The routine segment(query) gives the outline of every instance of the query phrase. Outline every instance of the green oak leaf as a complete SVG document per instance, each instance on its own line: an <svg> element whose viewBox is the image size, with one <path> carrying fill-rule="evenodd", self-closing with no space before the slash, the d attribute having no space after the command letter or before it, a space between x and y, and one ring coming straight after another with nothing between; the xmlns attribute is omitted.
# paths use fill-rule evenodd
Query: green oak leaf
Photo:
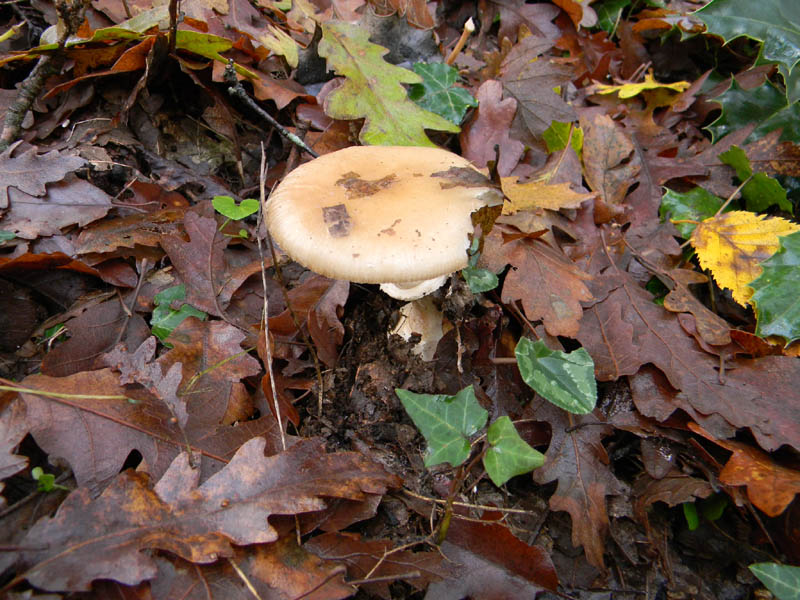
<svg viewBox="0 0 800 600"><path fill-rule="evenodd" d="M763 337L775 335L785 338L788 344L800 338L800 264L800 231L780 238L780 247L777 252L760 264L764 272L748 285L755 291L750 301L755 307L757 316L756 335Z"/></svg>
<svg viewBox="0 0 800 600"><path fill-rule="evenodd" d="M422 83L411 85L408 94L411 99L424 109L439 115L457 125L461 123L468 107L478 107L478 102L466 89L454 86L459 78L458 69L443 63L414 63L413 68L414 72L422 78Z"/></svg>
<svg viewBox="0 0 800 600"><path fill-rule="evenodd" d="M800 61L800 17L797 0L763 0L756 5L750 0L713 0L702 8L692 13L704 22L709 33L721 36L726 43L743 36L762 42L760 58L767 62L777 63L790 73Z"/></svg>
<svg viewBox="0 0 800 600"><path fill-rule="evenodd" d="M761 138L773 130L782 129L781 141L800 141L800 102L790 103L785 93L769 82L749 90L742 89L734 79L729 89L713 100L722 106L722 114L706 128L712 133L712 138L715 142L729 133L754 123L756 127L746 141L752 141Z"/></svg>
<svg viewBox="0 0 800 600"><path fill-rule="evenodd" d="M484 426L489 413L478 404L472 385L460 390L455 396L420 394L397 388L396 392L406 411L427 442L428 446L424 462L425 466L429 467L448 462L452 466L458 466L466 460L470 453L470 443L468 438Z"/></svg>
<svg viewBox="0 0 800 600"><path fill-rule="evenodd" d="M594 363L586 350L581 348L570 353L551 350L540 340L535 341L522 337L515 348L518 367L523 380L540 395L552 403L569 412L576 414L586 414L594 409L597 399L597 388L594 373Z"/></svg>
<svg viewBox="0 0 800 600"><path fill-rule="evenodd" d="M487 432L487 439L490 446L483 459L484 466L489 476L496 485L500 486L507 482L511 477L529 472L541 466L545 459L544 455L533 448L522 439L508 416L502 416L490 425Z"/></svg>
<svg viewBox="0 0 800 600"><path fill-rule="evenodd" d="M777 563L757 563L749 566L750 571L757 577L778 600L800 600L800 567L776 564Z"/></svg>
<svg viewBox="0 0 800 600"><path fill-rule="evenodd" d="M382 57L389 51L385 48L369 42L369 33L363 27L335 21L330 21L322 25L322 38L318 46L318 54L327 59L328 67L346 78L343 84L328 94L324 104L325 111L331 118L348 120L364 118L364 124L358 137L363 144L380 145L434 146L425 133L425 129L440 130L457 134L460 128L439 115L426 111L410 100L403 84L422 84L422 78L414 72L388 63Z"/></svg>
<svg viewBox="0 0 800 600"><path fill-rule="evenodd" d="M788 200L786 191L777 180L764 173L753 173L750 161L743 149L734 145L727 151L719 154L720 161L734 168L740 181L744 181L752 175L752 177L741 190L742 195L746 202L746 209L752 212L762 212L774 205L788 212L792 212L792 203Z"/></svg>
<svg viewBox="0 0 800 600"><path fill-rule="evenodd" d="M715 215L725 201L700 187L696 187L683 194L669 189L664 190L660 207L660 216L662 220L670 219L672 220L700 222ZM694 223L675 223L675 227L683 238L689 239L696 226ZM735 209L731 202L723 212Z"/></svg>
<svg viewBox="0 0 800 600"><path fill-rule="evenodd" d="M154 296L155 307L151 318L151 333L157 337L163 342L172 332L181 323L188 317L196 317L201 320L207 319L207 314L188 304L182 304L179 309L173 309L171 305L185 299L186 295L185 285L181 284L163 290Z"/></svg>
<svg viewBox="0 0 800 600"><path fill-rule="evenodd" d="M215 210L230 220L240 220L257 212L259 208L259 201L255 199L243 199L240 204L236 204L236 201L231 196L215 196L212 200L212 204Z"/></svg>

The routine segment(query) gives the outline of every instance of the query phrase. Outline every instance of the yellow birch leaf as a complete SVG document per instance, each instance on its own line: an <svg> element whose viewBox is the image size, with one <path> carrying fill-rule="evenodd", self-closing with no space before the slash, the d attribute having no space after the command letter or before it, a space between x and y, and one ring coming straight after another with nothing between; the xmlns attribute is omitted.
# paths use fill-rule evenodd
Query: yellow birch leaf
<svg viewBox="0 0 800 600"><path fill-rule="evenodd" d="M593 193L579 193L572 190L569 183L550 184L542 180L538 180L520 184L517 176L501 177L501 187L507 199L503 207L503 214L510 215L520 211L542 208L553 210L558 210L562 208L578 208L582 202L597 196Z"/></svg>
<svg viewBox="0 0 800 600"><path fill-rule="evenodd" d="M630 83L614 85L602 84L596 84L593 87L594 92L600 94L609 94L617 92L620 99L624 99L631 98L645 91L656 90L670 90L674 92L682 92L690 86L689 82L683 81L666 84L655 81L652 72L648 72L641 83Z"/></svg>
<svg viewBox="0 0 800 600"><path fill-rule="evenodd" d="M710 270L719 287L731 289L734 300L743 306L748 304L753 292L748 284L761 275L762 269L760 263L774 254L779 248L779 236L787 235L800 230L800 226L783 218L775 217L768 217L745 211L733 211L702 221L695 229L690 239L697 252L700 264L705 269Z"/></svg>

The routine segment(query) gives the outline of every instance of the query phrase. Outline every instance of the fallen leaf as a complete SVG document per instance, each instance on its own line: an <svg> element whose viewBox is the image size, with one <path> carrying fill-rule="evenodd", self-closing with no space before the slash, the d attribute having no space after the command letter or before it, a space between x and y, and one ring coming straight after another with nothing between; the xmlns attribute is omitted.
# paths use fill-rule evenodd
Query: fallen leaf
<svg viewBox="0 0 800 600"><path fill-rule="evenodd" d="M754 291L748 285L762 273L760 263L775 253L779 248L779 236L787 235L800 230L800 226L780 217L770 217L743 211L732 211L705 220L699 223L692 234L691 241L697 252L700 265L705 269L710 270L719 287L730 289L734 300L742 305L747 305Z"/></svg>
<svg viewBox="0 0 800 600"><path fill-rule="evenodd" d="M603 568L604 562L605 540L609 527L609 522L605 499L609 495L618 495L626 492L626 486L616 478L609 467L609 458L602 443L603 438L611 434L612 427L601 422L592 414L571 416L548 402L542 402L535 408L535 418L550 423L552 435L543 466L533 472L536 483L543 484L558 481L556 490L549 502L551 510L568 511L572 518L572 542L574 546L583 546L588 562L598 568Z"/></svg>
<svg viewBox="0 0 800 600"><path fill-rule="evenodd" d="M202 437L209 428L213 428L221 423L229 405L239 393L246 393L240 380L261 373L260 363L241 348L241 343L245 338L245 334L235 327L222 321L204 321L191 317L186 319L173 331L167 341L174 347L156 360L165 374L179 363L182 373L182 378L180 394L188 404L188 409L193 418L188 427L190 437Z"/></svg>
<svg viewBox="0 0 800 600"><path fill-rule="evenodd" d="M628 83L611 85L598 83L593 86L593 92L600 94L609 94L616 93L620 99L629 99L647 91L662 90L667 90L673 92L682 92L689 88L690 83L686 81L681 81L669 83L660 83L654 80L653 71L648 71L645 75L644 80L639 83Z"/></svg>
<svg viewBox="0 0 800 600"><path fill-rule="evenodd" d="M329 68L346 77L345 82L326 97L324 104L326 114L337 119L366 119L358 137L364 144L427 146L433 145L425 133L425 128L457 133L459 128L442 117L421 108L409 99L403 84L422 83L422 78L411 71L390 64L382 58L389 50L369 42L369 32L359 26L333 21L322 24L323 36L318 46L319 55L327 59Z"/></svg>
<svg viewBox="0 0 800 600"><path fill-rule="evenodd" d="M747 486L747 496L752 503L770 517L776 517L782 514L800 492L800 472L777 464L764 452L740 442L720 440L715 438L693 423L689 423L689 428L733 453L719 474L720 483L733 486L742 485Z"/></svg>
<svg viewBox="0 0 800 600"><path fill-rule="evenodd" d="M65 180L48 185L46 191L41 198L12 188L6 191L10 203L8 212L3 216L2 229L14 232L19 237L26 239L34 239L40 236L60 235L62 229L72 225L84 226L105 216L112 207L111 197L97 187L84 180L68 176Z"/></svg>
<svg viewBox="0 0 800 600"><path fill-rule="evenodd" d="M336 600L353 596L354 588L343 582L344 569L337 565L323 560L296 545L296 535L283 533L276 542L235 549L230 561L221 560L214 563L198 565L173 556L155 555L154 559L159 573L148 583L154 600L177 598L197 600L209 589L226 600L252 600L255 596L242 582L242 574L262 600L282 600L301 597L313 600ZM98 583L94 582L93 590L97 589Z"/></svg>
<svg viewBox="0 0 800 600"><path fill-rule="evenodd" d="M70 338L55 345L43 358L41 368L42 373L49 376L62 377L85 371L89 371L103 367L101 359L103 353L110 351L120 340L132 347L137 347L150 335L150 331L141 315L135 313L129 317L120 297L114 297L107 301L89 306L77 316L63 321Z"/></svg>
<svg viewBox="0 0 800 600"><path fill-rule="evenodd" d="M536 139L540 139L545 130L550 126L553 121L568 122L575 120L575 114L573 108L561 99L554 89L569 82L573 74L571 68L557 63L541 53L553 46L553 40L532 35L523 39L513 48L502 64L500 77L505 94L518 102L517 120L524 124L524 128Z"/></svg>
<svg viewBox="0 0 800 600"><path fill-rule="evenodd" d="M689 284L701 284L707 282L707 277L695 271L676 269L667 273L674 283L674 288L664 297L664 307L673 312L690 312L695 318L695 325L701 338L708 344L721 346L731 343L730 328L727 322L702 304L690 291L688 287Z"/></svg>
<svg viewBox="0 0 800 600"><path fill-rule="evenodd" d="M187 303L207 313L221 317L223 308L219 303L218 294L225 283L225 264L223 252L230 239L218 232L218 226L214 219L201 216L193 212L187 212L184 218L184 226L190 239L188 242L176 235L161 236L160 242L186 286L187 292Z"/></svg>
<svg viewBox="0 0 800 600"><path fill-rule="evenodd" d="M0 493L4 487L2 481L23 470L28 466L28 457L14 454L16 448L28 432L25 407L22 401L14 400L5 405L0 413ZM6 500L0 495L0 509L6 506Z"/></svg>
<svg viewBox="0 0 800 600"><path fill-rule="evenodd" d="M584 158L585 176L590 189L600 193L604 203L613 208L621 204L629 187L633 182L640 169L640 161L629 138L611 118L604 114L596 114L591 120L582 118L581 125L584 131Z"/></svg>
<svg viewBox="0 0 800 600"><path fill-rule="evenodd" d="M69 495L52 518L46 517L35 524L24 538L23 547L40 549L18 553L17 567L31 584L43 590L87 591L95 579L112 579L130 586L152 577L158 572L150 551L156 549L168 551L190 562L208 563L233 554L233 546L273 542L279 537L267 519L274 515L292 515L324 508L323 497L363 498L365 493L382 493L399 484L399 480L359 454L351 452L327 454L321 441L309 440L299 442L281 454L268 457L264 455L266 441L255 437L240 448L226 467L200 485L199 471L191 466L189 454L181 453L152 489L146 474L128 470L117 476L99 498L92 500L87 489L81 488Z"/></svg>
<svg viewBox="0 0 800 600"><path fill-rule="evenodd" d="M521 302L527 318L532 321L542 320L549 334L573 337L578 333L580 320L583 314L583 308L580 303L590 301L592 296L585 282L592 278L570 261L563 253L538 239L530 239L500 225L496 225L485 241L482 259L484 267L494 272L499 272L507 265L511 264L511 269L506 275L502 290L503 303Z"/></svg>
<svg viewBox="0 0 800 600"><path fill-rule="evenodd" d="M451 574L451 569L440 552L413 552L409 550L392 551L395 544L388 540L365 540L358 533L339 532L318 535L306 542L303 547L326 561L334 561L346 566L350 580L359 580L368 577L385 580L362 584L364 590L387 600L393 597L388 586L392 580L403 580L418 590L424 590L433 582L439 581Z"/></svg>
<svg viewBox="0 0 800 600"><path fill-rule="evenodd" d="M543 548L526 544L514 536L507 527L494 521L464 520L454 515L446 539L441 547L444 554L457 568L455 575L429 587L428 596L443 600L459 600L463 598L536 598L541 591L548 590L555 591L558 586L558 577L549 555Z"/></svg>
<svg viewBox="0 0 800 600"><path fill-rule="evenodd" d="M63 154L56 150L40 155L36 153L36 148L32 147L17 156L11 156L19 143L10 145L0 156L0 212L9 206L9 188L13 187L20 191L32 196L40 197L45 195L47 191L46 184L63 180L66 175L82 167L85 163L84 159L74 156Z"/></svg>
<svg viewBox="0 0 800 600"><path fill-rule="evenodd" d="M719 358L702 351L692 337L683 332L677 322L677 316L654 303L651 294L639 286L628 274L608 272L592 280L592 292L599 300L587 306L577 338L593 358L597 380L610 381L625 375L633 376L631 383L637 408L645 415L663 421L678 408L682 408L714 435L721 438L731 437L737 427L749 427L763 449L774 450L784 443L800 447L800 431L790 426L800 417L800 403L790 402L775 403L772 399L781 389L787 398L793 398L792 387L800 384L800 371L779 361L793 359L785 357L766 357L762 359L727 361L724 376L719 373ZM650 362L665 375L669 383L664 390L651 380L643 366Z"/></svg>
<svg viewBox="0 0 800 600"><path fill-rule="evenodd" d="M502 99L502 84L495 80L488 80L481 84L476 94L479 105L472 117L464 126L460 135L460 139L463 155L477 167L481 168L486 167L489 162L497 162L498 173L502 176L509 175L524 154L524 144L509 137L509 129L516 113L517 101L512 98ZM498 151L494 150L498 146Z"/></svg>
<svg viewBox="0 0 800 600"><path fill-rule="evenodd" d="M538 208L553 210L559 210L563 208L577 208L584 202L595 197L595 194L587 193L580 193L573 191L569 183L552 184L547 182L538 180L520 184L517 177L501 177L501 183L502 189L507 199L503 207L503 214L513 214L520 211L531 210Z"/></svg>

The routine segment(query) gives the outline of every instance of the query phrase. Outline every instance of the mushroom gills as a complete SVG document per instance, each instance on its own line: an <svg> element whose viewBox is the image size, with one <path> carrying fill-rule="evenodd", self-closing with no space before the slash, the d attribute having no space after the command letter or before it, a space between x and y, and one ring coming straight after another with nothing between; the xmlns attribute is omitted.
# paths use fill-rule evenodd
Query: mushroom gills
<svg viewBox="0 0 800 600"><path fill-rule="evenodd" d="M446 274L435 278L423 280L398 283L384 283L380 285L380 289L388 295L396 299L410 301L419 299L433 292L441 287L446 281L450 274Z"/></svg>

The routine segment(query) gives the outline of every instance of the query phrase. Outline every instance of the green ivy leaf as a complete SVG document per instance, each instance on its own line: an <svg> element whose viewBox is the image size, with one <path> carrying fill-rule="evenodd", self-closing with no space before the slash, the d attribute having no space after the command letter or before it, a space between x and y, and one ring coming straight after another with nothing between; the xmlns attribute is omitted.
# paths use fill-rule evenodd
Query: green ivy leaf
<svg viewBox="0 0 800 600"><path fill-rule="evenodd" d="M666 189L662 197L660 209L660 216L662 220L688 220L700 222L715 215L724 202L723 200L700 187L695 187L688 192L681 193ZM689 239L696 226L692 223L676 223L675 227L683 238ZM735 208L731 204L722 212L727 212Z"/></svg>
<svg viewBox="0 0 800 600"><path fill-rule="evenodd" d="M408 94L410 99L414 101L422 108L439 115L457 125L461 123L468 107L478 107L478 102L466 89L454 86L459 77L457 69L444 63L414 63L413 68L414 72L422 78L422 83L411 85Z"/></svg>
<svg viewBox="0 0 800 600"><path fill-rule="evenodd" d="M491 271L483 268L471 267L465 267L462 271L462 275L474 294L486 292L496 288L499 283L497 275Z"/></svg>
<svg viewBox="0 0 800 600"><path fill-rule="evenodd" d="M763 337L774 335L783 337L788 344L800 338L800 275L800 231L779 238L780 246L777 252L761 264L763 273L748 285L755 291L750 301L755 307L757 315L756 335Z"/></svg>
<svg viewBox="0 0 800 600"><path fill-rule="evenodd" d="M490 446L482 460L489 476L496 485L501 486L512 477L530 472L544 464L545 456L526 443L519 435L514 425L507 415L499 418L490 425L487 432L487 439Z"/></svg>
<svg viewBox="0 0 800 600"><path fill-rule="evenodd" d="M712 138L715 142L729 133L756 122L756 128L748 138L748 142L759 139L774 130L782 129L781 141L800 142L800 102L790 103L785 94L771 83L767 82L756 88L746 91L734 80L728 90L714 99L722 108L722 113L708 128L712 134Z"/></svg>
<svg viewBox="0 0 800 600"><path fill-rule="evenodd" d="M749 566L750 571L757 577L778 600L800 600L800 567L793 566L781 565L774 563L757 563Z"/></svg>
<svg viewBox="0 0 800 600"><path fill-rule="evenodd" d="M189 317L196 317L201 320L207 319L207 314L188 304L182 304L178 310L171 308L172 303L184 300L186 296L185 285L182 284L165 289L155 295L154 300L155 307L151 319L151 333L157 337L163 342L182 321Z"/></svg>
<svg viewBox="0 0 800 600"><path fill-rule="evenodd" d="M489 414L477 401L472 386L468 386L454 396L422 394L396 388L396 393L410 417L425 439L428 445L424 463L427 468L442 463L448 463L453 466L461 465L470 455L470 443L468 438L484 426Z"/></svg>
<svg viewBox="0 0 800 600"><path fill-rule="evenodd" d="M597 388L594 373L594 363L586 350L581 348L570 353L551 350L540 340L535 341L522 337L514 350L522 379L540 395L552 403L569 412L576 414L586 414L594 409L597 399Z"/></svg>
<svg viewBox="0 0 800 600"><path fill-rule="evenodd" d="M231 196L215 196L212 200L212 204L215 210L230 220L240 220L257 212L259 208L259 201L255 199L243 199L240 204L236 204L236 201Z"/></svg>
<svg viewBox="0 0 800 600"><path fill-rule="evenodd" d="M440 130L455 133L460 131L459 127L438 115L423 109L409 99L404 84L419 84L423 79L414 72L388 63L381 57L389 51L385 48L369 42L369 32L362 27L341 22L329 21L322 25L322 38L318 46L318 53L327 60L328 67L346 78L344 83L327 96L324 107L326 114L336 119L366 119L358 137L363 144L378 145L434 146L425 133L425 129Z"/></svg>
<svg viewBox="0 0 800 600"><path fill-rule="evenodd" d="M740 190L746 202L746 209L753 212L761 212L774 205L788 212L792 212L792 203L788 200L786 191L778 181L764 173L753 173L750 161L743 149L734 145L727 151L719 154L720 161L734 168L740 181L744 181L753 174L752 179Z"/></svg>
<svg viewBox="0 0 800 600"><path fill-rule="evenodd" d="M789 74L800 61L800 20L798 14L796 0L764 0L758 3L757 9L751 0L713 0L702 8L692 13L703 21L710 33L721 36L727 43L734 39L744 36L762 42L760 56L764 61L780 64Z"/></svg>

